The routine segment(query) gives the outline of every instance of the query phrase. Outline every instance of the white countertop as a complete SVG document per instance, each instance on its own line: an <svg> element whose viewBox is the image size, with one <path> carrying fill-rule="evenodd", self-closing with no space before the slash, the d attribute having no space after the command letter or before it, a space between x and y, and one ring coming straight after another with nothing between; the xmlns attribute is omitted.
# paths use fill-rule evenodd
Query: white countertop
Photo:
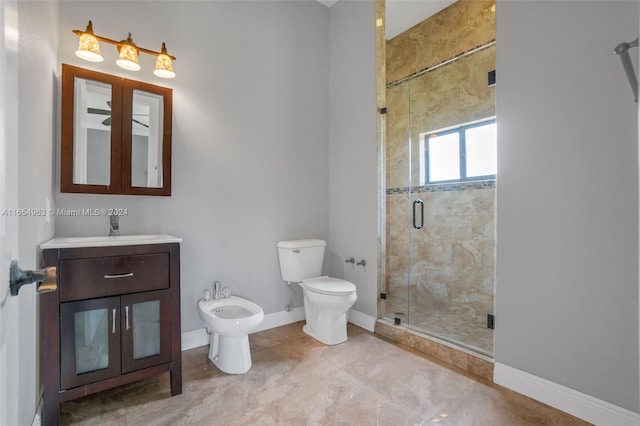
<svg viewBox="0 0 640 426"><path fill-rule="evenodd" d="M40 250L49 249L92 247L120 246L129 245L157 244L172 243L181 243L182 239L177 237L165 234L151 234L147 235L132 235L110 236L84 237L68 237L54 238L40 245Z"/></svg>

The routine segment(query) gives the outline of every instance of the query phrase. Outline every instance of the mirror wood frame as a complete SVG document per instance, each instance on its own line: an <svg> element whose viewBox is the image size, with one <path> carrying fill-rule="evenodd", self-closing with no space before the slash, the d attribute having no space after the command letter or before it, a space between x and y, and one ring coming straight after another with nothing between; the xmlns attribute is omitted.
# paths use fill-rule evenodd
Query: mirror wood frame
<svg viewBox="0 0 640 426"><path fill-rule="evenodd" d="M61 118L61 154L60 189L62 193L113 194L171 196L172 108L172 89L94 71L62 63ZM110 168L110 181L107 185L73 183L75 119L74 121L75 77L107 84L111 86L111 113L110 151L111 155ZM132 187L132 139L133 97L134 89L158 95L163 98L162 153L162 187Z"/></svg>

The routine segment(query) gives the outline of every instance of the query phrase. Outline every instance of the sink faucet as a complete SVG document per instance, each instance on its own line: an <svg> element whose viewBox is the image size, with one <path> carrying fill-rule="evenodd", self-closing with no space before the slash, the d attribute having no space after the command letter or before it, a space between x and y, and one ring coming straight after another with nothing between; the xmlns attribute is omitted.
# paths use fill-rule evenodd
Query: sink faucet
<svg viewBox="0 0 640 426"><path fill-rule="evenodd" d="M120 235L119 230L119 216L117 215L110 215L110 225L109 236L118 236Z"/></svg>
<svg viewBox="0 0 640 426"><path fill-rule="evenodd" d="M221 299L222 295L221 291L221 282L219 281L214 281L213 285L214 295L213 293L213 298L214 300L218 300Z"/></svg>

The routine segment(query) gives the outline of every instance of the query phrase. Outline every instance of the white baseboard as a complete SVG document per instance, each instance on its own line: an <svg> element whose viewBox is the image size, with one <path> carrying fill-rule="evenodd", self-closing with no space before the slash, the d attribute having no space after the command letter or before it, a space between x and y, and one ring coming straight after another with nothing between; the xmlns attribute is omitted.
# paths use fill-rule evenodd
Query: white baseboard
<svg viewBox="0 0 640 426"><path fill-rule="evenodd" d="M575 390L503 364L495 363L494 368L494 382L498 384L551 406L596 425L609 426L636 426L640 424L640 413L636 413L626 409Z"/></svg>
<svg viewBox="0 0 640 426"><path fill-rule="evenodd" d="M182 333L181 338L181 347L182 351L188 350L207 345L209 344L209 336L206 332L205 328L195 330Z"/></svg>
<svg viewBox="0 0 640 426"><path fill-rule="evenodd" d="M252 332L254 333L281 326L300 321L305 319L304 308L302 307L292 309L291 311L282 311L269 314L266 314L262 323ZM206 332L205 328L195 330L182 333L181 339L182 351L191 349L209 344L209 336Z"/></svg>
<svg viewBox="0 0 640 426"><path fill-rule="evenodd" d="M371 332L375 332L374 331L376 320L376 318L353 309L349 311L348 321L353 324Z"/></svg>
<svg viewBox="0 0 640 426"><path fill-rule="evenodd" d="M303 307L298 307L288 311L281 311L265 315L263 322L254 330L254 333L285 325L304 320L305 314ZM204 328L196 330L182 333L181 342L183 351L210 344L209 343L209 336ZM349 313L349 322L367 330L373 332L374 330L376 319L373 317L355 310L351 309Z"/></svg>
<svg viewBox="0 0 640 426"><path fill-rule="evenodd" d="M291 311L282 311L269 314L265 315L263 322L257 327L254 333L285 325L304 320L305 316L304 307L293 308Z"/></svg>

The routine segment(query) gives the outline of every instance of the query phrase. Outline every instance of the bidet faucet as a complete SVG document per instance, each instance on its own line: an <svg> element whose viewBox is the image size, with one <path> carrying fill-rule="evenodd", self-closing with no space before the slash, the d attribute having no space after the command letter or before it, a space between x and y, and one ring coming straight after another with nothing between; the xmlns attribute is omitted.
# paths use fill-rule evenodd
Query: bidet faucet
<svg viewBox="0 0 640 426"><path fill-rule="evenodd" d="M216 300L220 300L222 296L221 289L221 282L219 281L214 281L213 286L213 291L214 291L213 295L213 299Z"/></svg>

